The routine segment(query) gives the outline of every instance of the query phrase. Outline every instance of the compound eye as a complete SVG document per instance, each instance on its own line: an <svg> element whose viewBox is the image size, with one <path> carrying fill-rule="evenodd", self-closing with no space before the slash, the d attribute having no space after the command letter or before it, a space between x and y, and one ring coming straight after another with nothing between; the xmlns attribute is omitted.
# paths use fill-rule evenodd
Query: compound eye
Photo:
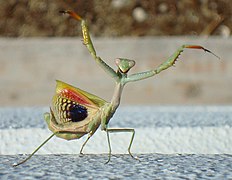
<svg viewBox="0 0 232 180"><path fill-rule="evenodd" d="M135 61L134 60L130 60L129 62L129 66L131 69L134 65L135 67Z"/></svg>

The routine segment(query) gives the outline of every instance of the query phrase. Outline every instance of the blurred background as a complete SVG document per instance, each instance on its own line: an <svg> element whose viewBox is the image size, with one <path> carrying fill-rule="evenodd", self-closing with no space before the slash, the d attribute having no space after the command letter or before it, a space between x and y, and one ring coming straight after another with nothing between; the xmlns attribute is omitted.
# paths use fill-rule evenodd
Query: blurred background
<svg viewBox="0 0 232 180"><path fill-rule="evenodd" d="M114 59L120 57L134 59L137 63L131 73L139 72L153 69L166 60L181 44L197 44L202 45L221 57L220 61L212 55L199 50L186 50L179 59L176 66L165 71L153 78L127 85L122 99L122 105L145 104L163 105L172 104L197 105L232 104L232 89L231 75L232 65L230 53L232 49L231 31L232 27L232 2L228 0L182 0L178 1L166 0L149 0L145 1L133 0L97 0L93 1L87 0L65 0L61 1L35 0L12 0L6 1L0 0L0 106L48 106L54 93L56 79L64 81L110 101L113 92L114 84L113 80L104 73L95 63L82 43L80 23L66 16L59 14L59 10L68 9L74 10L87 20L97 53L110 65L115 68Z"/></svg>

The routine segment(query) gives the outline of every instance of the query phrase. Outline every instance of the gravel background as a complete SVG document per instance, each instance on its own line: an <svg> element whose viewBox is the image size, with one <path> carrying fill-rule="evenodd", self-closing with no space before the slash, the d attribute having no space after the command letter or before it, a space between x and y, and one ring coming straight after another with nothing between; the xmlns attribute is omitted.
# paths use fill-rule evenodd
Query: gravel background
<svg viewBox="0 0 232 180"><path fill-rule="evenodd" d="M76 29L78 23L74 20L63 18L58 14L59 10L67 9L71 9L77 12L88 20L91 25L91 33L96 36L137 36L170 35L220 35L226 37L230 36L232 27L232 4L230 0L194 0L188 1L154 0L141 1L131 0L133 1L121 0L73 0L51 1L45 0L29 1L23 0L19 1L15 0L9 1L0 1L0 36L17 37L46 36L73 36L80 35L80 30Z"/></svg>

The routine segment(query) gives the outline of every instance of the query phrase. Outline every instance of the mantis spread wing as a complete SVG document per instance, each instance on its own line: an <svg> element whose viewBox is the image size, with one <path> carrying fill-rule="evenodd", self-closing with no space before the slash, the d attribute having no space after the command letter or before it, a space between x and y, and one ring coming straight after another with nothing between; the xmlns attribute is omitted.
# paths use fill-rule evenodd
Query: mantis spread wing
<svg viewBox="0 0 232 180"><path fill-rule="evenodd" d="M53 100L53 112L57 123L60 124L68 122L78 122L86 119L87 118L91 118L90 116L95 114L99 109L102 106L106 103L106 101L92 94L75 87L61 81L57 81L56 94L54 95Z"/></svg>

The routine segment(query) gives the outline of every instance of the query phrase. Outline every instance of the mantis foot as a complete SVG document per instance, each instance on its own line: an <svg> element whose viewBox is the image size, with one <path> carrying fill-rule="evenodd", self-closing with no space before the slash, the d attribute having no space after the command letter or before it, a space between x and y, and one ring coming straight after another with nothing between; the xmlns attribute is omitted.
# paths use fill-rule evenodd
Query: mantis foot
<svg viewBox="0 0 232 180"><path fill-rule="evenodd" d="M129 154L134 160L139 160L137 161L141 162L139 158L132 155L130 151Z"/></svg>

